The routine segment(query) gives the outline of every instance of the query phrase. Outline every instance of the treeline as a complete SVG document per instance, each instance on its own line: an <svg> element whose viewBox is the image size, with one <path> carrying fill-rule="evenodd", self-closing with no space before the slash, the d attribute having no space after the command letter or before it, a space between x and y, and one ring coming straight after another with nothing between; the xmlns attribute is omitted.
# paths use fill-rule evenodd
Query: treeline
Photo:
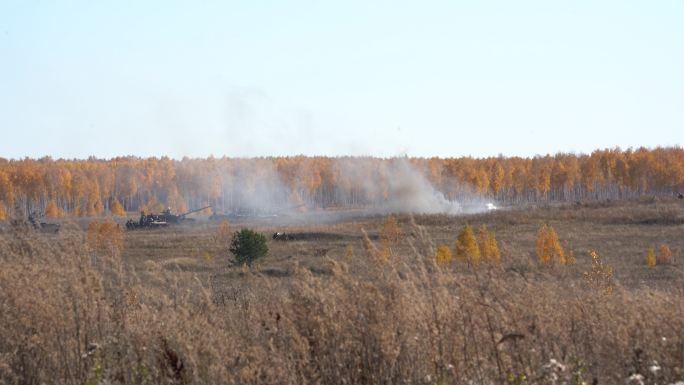
<svg viewBox="0 0 684 385"><path fill-rule="evenodd" d="M265 207L272 209L289 206L298 206L310 208L357 207L372 205L387 199L397 179L416 178L427 181L449 200L467 200L475 196L488 198L504 204L510 203L607 199L617 199L647 194L671 194L684 190L684 148L666 148L612 149L598 150L588 155L563 154L532 157L441 158L304 157L228 158L184 159L124 157L109 159L64 160L51 158L10 160L0 158L0 219L41 211L50 217L69 216L98 216L112 213L123 216L123 211L156 211L168 206L179 212L204 205L212 205L219 211L254 210ZM408 164L412 174L408 176L400 164Z"/></svg>

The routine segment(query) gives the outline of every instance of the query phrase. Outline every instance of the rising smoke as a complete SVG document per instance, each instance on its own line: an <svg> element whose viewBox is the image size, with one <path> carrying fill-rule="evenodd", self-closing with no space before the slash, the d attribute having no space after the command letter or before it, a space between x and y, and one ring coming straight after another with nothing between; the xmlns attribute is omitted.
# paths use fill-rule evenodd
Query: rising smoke
<svg viewBox="0 0 684 385"><path fill-rule="evenodd" d="M434 186L423 173L407 158L395 158L382 160L352 157L331 159L329 169L333 174L327 178L335 181L333 185L319 184L312 188L310 164L305 161L278 167L273 159L259 159L241 160L228 169L220 171L219 178L211 181L221 192L218 207L225 212L269 213L311 211L326 209L344 210L349 209L361 210L369 214L399 213L438 214L455 215L483 211L495 207L478 194L462 192L468 189L461 189L457 198L448 199L446 194ZM441 187L460 185L457 181L449 181Z"/></svg>
<svg viewBox="0 0 684 385"><path fill-rule="evenodd" d="M338 160L338 168L341 172L341 177L351 180L354 185L362 189L364 195L372 197L381 197L368 209L372 212L393 213L442 214L458 214L463 212L461 205L455 201L447 200L444 194L437 190L406 158L394 158L381 163L381 168L375 172L371 178L367 178L366 168L373 167L370 161L362 159L348 159Z"/></svg>

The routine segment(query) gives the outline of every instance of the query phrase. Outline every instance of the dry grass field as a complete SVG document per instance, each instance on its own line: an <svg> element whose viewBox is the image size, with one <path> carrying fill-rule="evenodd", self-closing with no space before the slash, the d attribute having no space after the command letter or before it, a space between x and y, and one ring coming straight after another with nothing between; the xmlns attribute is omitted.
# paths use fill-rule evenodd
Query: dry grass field
<svg viewBox="0 0 684 385"><path fill-rule="evenodd" d="M0 383L15 384L434 384L673 384L684 379L684 202L675 199L645 198L639 200L505 209L469 216L397 215L401 237L384 243L379 235L387 217L311 212L293 217L243 219L228 223L202 221L163 229L132 231L96 239L88 236L86 221L65 223L58 234L43 234L2 225L0 250ZM466 222L476 229L484 223L495 234L501 253L501 264L471 266L456 259L447 264L435 264L435 248L443 243L453 248L459 231ZM269 254L252 267L234 266L228 248L231 233L245 226L267 235ZM540 266L535 251L537 231L543 222L554 227L564 248L575 251L576 264ZM667 244L672 252L671 261L647 267L646 250ZM293 240L275 241L269 235L277 231L292 235Z"/></svg>
<svg viewBox="0 0 684 385"><path fill-rule="evenodd" d="M436 215L419 215L413 217L416 224L423 227L434 245L445 244L452 246L461 227L467 223L476 228L484 224L495 233L503 255L502 268L536 271L535 242L538 228L543 222L552 225L558 232L562 245L571 248L576 254L577 264L563 269L574 271L570 278L578 278L591 262L590 251L596 250L605 262L615 267L615 280L625 287L670 288L684 283L676 278L684 265L681 259L684 253L684 202L674 199L657 199L649 198L627 202L605 202L580 205L548 206L498 210L476 215L458 216ZM229 223L231 232L244 227L252 228L266 235L269 240L269 256L258 263L261 275L285 278L289 276L291 268L296 265L318 272L325 269L328 259L343 260L350 246L356 256L364 254L362 228L375 241L386 217L382 215L366 217L360 214L334 221L331 213L310 213L299 217L245 218ZM224 276L232 278L243 273L231 267L226 238L217 237L219 222L201 221L197 223L157 230L128 232L122 255L127 264L140 267L147 261L160 262L166 269L192 272L210 277ZM648 247L658 248L661 244L666 244L673 250L673 264L650 269L644 264ZM391 245L393 254L406 255L413 254L409 240L415 237L410 226L411 216L399 215L398 220L403 232L401 240ZM272 241L271 236L275 231L293 235L293 241ZM454 264L454 270L459 271L459 264Z"/></svg>

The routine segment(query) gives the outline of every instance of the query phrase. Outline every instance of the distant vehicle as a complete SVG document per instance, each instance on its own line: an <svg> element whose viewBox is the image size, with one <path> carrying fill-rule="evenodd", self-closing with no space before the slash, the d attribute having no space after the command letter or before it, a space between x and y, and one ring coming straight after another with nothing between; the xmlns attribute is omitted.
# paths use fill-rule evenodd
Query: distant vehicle
<svg viewBox="0 0 684 385"><path fill-rule="evenodd" d="M194 221L194 218L186 218L187 215L202 211L206 209L213 207L211 206L206 206L201 208L193 210L180 214L173 214L170 208L168 208L161 213L157 215L160 220L171 224L175 224L186 221Z"/></svg>
<svg viewBox="0 0 684 385"><path fill-rule="evenodd" d="M295 237L292 235L287 233L281 232L276 232L272 234L272 239L278 241L286 241L295 240Z"/></svg>
<svg viewBox="0 0 684 385"><path fill-rule="evenodd" d="M146 214L142 210L140 218L137 222L130 218L126 223L126 228L129 230L133 230L143 228L154 228L165 227L171 224L177 224L185 222L191 222L195 220L192 218L186 218L187 215L201 211L213 207L211 206L207 206L193 210L180 214L173 214L170 208L168 208L159 214Z"/></svg>
<svg viewBox="0 0 684 385"><path fill-rule="evenodd" d="M44 213L38 213L34 211L29 214L28 218L28 222L21 220L15 220L11 222L15 227L32 228L40 232L47 233L57 233L60 228L60 224L41 222L38 219L44 217Z"/></svg>

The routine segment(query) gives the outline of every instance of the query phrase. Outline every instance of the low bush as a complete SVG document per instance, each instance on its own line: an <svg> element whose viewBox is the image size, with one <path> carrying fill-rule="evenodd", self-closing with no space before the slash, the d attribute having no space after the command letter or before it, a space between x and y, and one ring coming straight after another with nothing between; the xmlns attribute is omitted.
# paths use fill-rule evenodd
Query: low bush
<svg viewBox="0 0 684 385"><path fill-rule="evenodd" d="M239 231L235 232L232 238L229 250L234 256L236 263L241 265L244 264L251 266L254 261L265 256L268 252L268 248L265 236L247 228L244 228Z"/></svg>

